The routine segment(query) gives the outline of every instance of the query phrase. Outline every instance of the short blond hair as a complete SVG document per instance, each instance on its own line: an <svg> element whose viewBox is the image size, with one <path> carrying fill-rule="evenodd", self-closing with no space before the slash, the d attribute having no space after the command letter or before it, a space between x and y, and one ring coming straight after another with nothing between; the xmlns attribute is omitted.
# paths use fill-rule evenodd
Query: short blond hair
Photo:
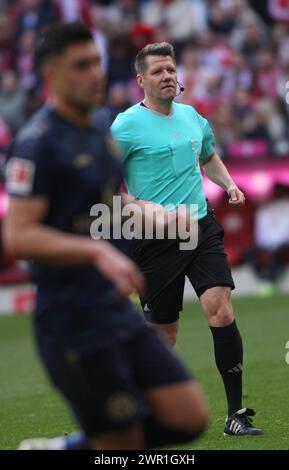
<svg viewBox="0 0 289 470"><path fill-rule="evenodd" d="M165 42L155 43L149 44L140 50L137 55L135 61L135 69L138 74L143 74L146 69L146 58L151 55L156 56L170 56L173 60L175 64L176 62L175 52L173 47L171 43Z"/></svg>

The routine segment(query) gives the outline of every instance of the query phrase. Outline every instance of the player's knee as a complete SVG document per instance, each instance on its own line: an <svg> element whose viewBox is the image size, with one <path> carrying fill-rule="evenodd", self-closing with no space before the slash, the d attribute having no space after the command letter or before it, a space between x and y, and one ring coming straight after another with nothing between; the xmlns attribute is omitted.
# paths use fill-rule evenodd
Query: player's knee
<svg viewBox="0 0 289 470"><path fill-rule="evenodd" d="M128 428L121 430L99 434L98 436L90 437L91 448L95 450L140 450L144 448L144 440L143 431L140 423L134 423Z"/></svg>
<svg viewBox="0 0 289 470"><path fill-rule="evenodd" d="M199 405L187 410L187 415L183 417L183 421L178 424L178 427L192 436L192 438L198 436L203 433L206 429L208 424L208 414L207 409L204 403L199 403Z"/></svg>
<svg viewBox="0 0 289 470"><path fill-rule="evenodd" d="M187 407L187 415L184 419L184 429L196 436L202 433L206 430L208 423L208 411L206 403L201 392L197 392L192 398L191 406Z"/></svg>
<svg viewBox="0 0 289 470"><path fill-rule="evenodd" d="M203 432L206 429L208 421L208 411L206 402L202 393L198 385L194 382L193 382L185 388L180 398L181 401L177 400L175 406L171 406L169 412L162 415L161 420L164 424L168 426L196 436Z"/></svg>

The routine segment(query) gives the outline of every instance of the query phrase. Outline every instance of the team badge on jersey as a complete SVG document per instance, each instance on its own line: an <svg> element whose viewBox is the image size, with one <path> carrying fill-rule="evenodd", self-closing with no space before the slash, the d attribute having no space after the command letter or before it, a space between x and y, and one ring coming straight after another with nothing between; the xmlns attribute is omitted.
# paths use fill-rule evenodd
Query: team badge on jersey
<svg viewBox="0 0 289 470"><path fill-rule="evenodd" d="M23 196L28 195L32 192L35 170L35 163L29 160L13 157L8 162L6 172L6 186L9 193Z"/></svg>
<svg viewBox="0 0 289 470"><path fill-rule="evenodd" d="M172 134L172 138L175 140L179 140L181 136L180 135L178 132L175 132Z"/></svg>

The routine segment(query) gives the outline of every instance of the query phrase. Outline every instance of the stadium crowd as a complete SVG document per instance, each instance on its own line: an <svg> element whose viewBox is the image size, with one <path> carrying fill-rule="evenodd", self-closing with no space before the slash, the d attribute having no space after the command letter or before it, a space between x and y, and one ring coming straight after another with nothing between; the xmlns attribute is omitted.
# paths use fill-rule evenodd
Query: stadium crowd
<svg viewBox="0 0 289 470"><path fill-rule="evenodd" d="M289 1L269 0L263 2L240 0L145 0L141 1L131 0L102 1L86 0L2 0L0 7L0 147L3 154L12 137L27 118L42 104L45 93L33 65L33 56L39 33L52 21L82 19L92 30L102 56L102 63L107 72L107 101L109 108L109 120L113 120L116 114L142 98L134 79L133 59L136 52L147 43L158 41L171 41L176 47L179 79L186 91L177 99L192 105L212 123L217 139L218 150L223 158L267 156L281 157L289 154L289 130L288 123L289 107L286 101L286 85L289 79Z"/></svg>
<svg viewBox="0 0 289 470"><path fill-rule="evenodd" d="M107 95L104 99L103 108L97 112L99 125L108 128L118 114L142 98L142 93L135 80L134 59L136 52L148 43L166 41L173 43L176 50L178 77L185 90L175 99L194 106L198 112L209 120L214 130L219 155L228 162L245 161L250 165L250 161L285 161L289 154L289 0L279 0L181 0L0 0L0 176L2 180L6 153L13 137L28 118L43 104L46 92L33 65L34 51L41 32L52 22L81 20L91 29L101 54L102 63L107 75ZM221 219L226 229L225 245L232 265L242 262L247 249L253 242L254 210L252 223L248 224L246 219L251 215L249 202L240 216L243 231L239 231L239 243L231 245L224 210ZM229 227L236 214L229 214Z"/></svg>

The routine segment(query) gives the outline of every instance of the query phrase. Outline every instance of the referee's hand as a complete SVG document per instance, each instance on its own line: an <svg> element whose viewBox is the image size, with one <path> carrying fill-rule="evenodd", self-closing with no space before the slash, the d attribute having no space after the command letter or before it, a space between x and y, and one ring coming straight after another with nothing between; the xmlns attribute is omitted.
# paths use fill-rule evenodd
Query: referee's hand
<svg viewBox="0 0 289 470"><path fill-rule="evenodd" d="M98 244L94 261L96 268L115 285L120 295L127 297L131 294L136 293L143 294L145 284L143 275L139 270L134 262L133 262L125 255L109 243L103 240L98 240L97 243Z"/></svg>
<svg viewBox="0 0 289 470"><path fill-rule="evenodd" d="M244 207L245 203L245 197L242 191L236 186L230 186L227 191L227 193L229 197L229 205L234 208L240 208Z"/></svg>

